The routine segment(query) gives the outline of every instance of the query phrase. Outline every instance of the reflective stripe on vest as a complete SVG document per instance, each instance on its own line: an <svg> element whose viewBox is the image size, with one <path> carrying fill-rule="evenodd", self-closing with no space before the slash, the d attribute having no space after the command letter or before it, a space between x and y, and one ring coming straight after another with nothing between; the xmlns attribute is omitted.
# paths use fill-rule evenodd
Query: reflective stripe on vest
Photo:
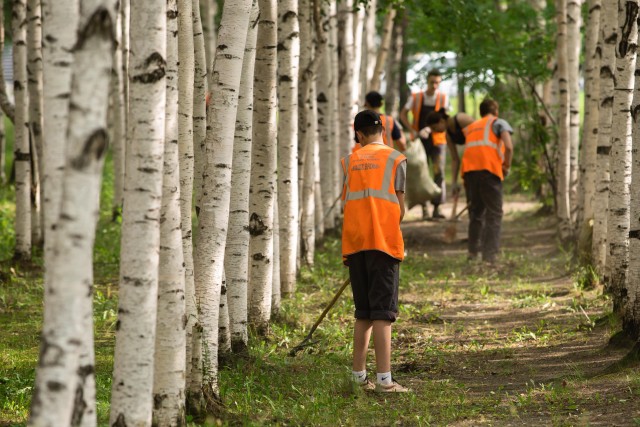
<svg viewBox="0 0 640 427"><path fill-rule="evenodd" d="M386 200L398 204L398 199L395 193L391 193L387 190L391 184L391 182L395 160L402 155L400 152L394 150L388 157L385 166L381 189L373 189L369 188L359 191L351 192L347 184L345 201L359 200L367 197L371 197ZM345 158L345 166L347 177L347 183L349 182L349 164L350 156Z"/></svg>

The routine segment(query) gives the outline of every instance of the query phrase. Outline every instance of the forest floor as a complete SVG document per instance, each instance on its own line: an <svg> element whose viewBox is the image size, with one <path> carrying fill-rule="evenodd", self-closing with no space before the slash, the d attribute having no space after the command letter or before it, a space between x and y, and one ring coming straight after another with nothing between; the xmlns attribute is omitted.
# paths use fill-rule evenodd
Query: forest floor
<svg viewBox="0 0 640 427"><path fill-rule="evenodd" d="M411 388L413 393L392 395L365 394L350 382L351 333L353 308L348 289L314 334L315 343L292 358L288 351L300 342L348 273L340 263L340 240L329 236L317 250L315 269L303 269L296 296L285 301L266 338L252 335L247 356L227 357L219 375L224 411L208 420L205 425L226 425L415 426L440 425L463 426L640 426L640 373L636 367L611 369L629 350L607 344L620 326L611 314L611 303L599 287L584 289L590 273L576 267L570 250L559 249L553 218L537 215L539 206L521 197L507 198L501 260L496 267L466 261L466 214L457 225L457 241L447 245L442 236L449 223L419 220L419 208L411 210L402 226L409 255L401 267L400 316L394 327L392 373L399 382ZM36 265L17 265L5 260L0 266L0 426L25 425L37 357L42 305L41 268ZM95 330L99 425L107 425L108 407L117 303L117 278L119 226L110 222L110 210L103 210L96 246ZM11 211L0 204L0 225L10 226ZM8 242L0 241L0 260L9 258ZM372 348L368 362L369 376L376 375Z"/></svg>

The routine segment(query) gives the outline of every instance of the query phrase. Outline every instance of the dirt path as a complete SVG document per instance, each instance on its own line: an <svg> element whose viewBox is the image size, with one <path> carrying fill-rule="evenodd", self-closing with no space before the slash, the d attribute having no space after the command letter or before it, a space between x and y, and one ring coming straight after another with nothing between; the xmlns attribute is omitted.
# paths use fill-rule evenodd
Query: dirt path
<svg viewBox="0 0 640 427"><path fill-rule="evenodd" d="M398 369L408 382L419 388L421 381L442 381L464 391L465 400L461 405L478 405L477 416L458 422L459 426L492 425L600 425L605 426L640 425L640 376L637 371L627 370L615 374L595 376L625 355L628 350L608 348L607 341L618 327L608 318L596 325L596 320L610 313L610 303L600 290L584 291L574 285L576 274L569 273L570 254L559 251L553 219L536 217L537 205L524 201L511 201L506 204L502 244L503 254L498 267L466 262L466 231L468 223L466 214L458 225L457 241L451 244L443 243L443 231L450 223L421 221L419 207L411 210L403 227L407 249L411 256L406 265L400 297L403 308L400 315L410 319L398 324ZM417 257L427 260L427 271L413 271L424 266L411 261ZM449 213L450 207L445 205L444 212Z"/></svg>

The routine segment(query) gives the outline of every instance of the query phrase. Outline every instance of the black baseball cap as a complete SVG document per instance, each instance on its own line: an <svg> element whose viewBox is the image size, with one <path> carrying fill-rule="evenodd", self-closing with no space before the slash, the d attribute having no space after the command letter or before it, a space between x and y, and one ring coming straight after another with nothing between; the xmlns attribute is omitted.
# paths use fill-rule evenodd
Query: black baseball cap
<svg viewBox="0 0 640 427"><path fill-rule="evenodd" d="M364 110L359 112L356 116L354 120L354 130L359 131L365 128L382 124L381 122L380 115L374 111L370 110Z"/></svg>

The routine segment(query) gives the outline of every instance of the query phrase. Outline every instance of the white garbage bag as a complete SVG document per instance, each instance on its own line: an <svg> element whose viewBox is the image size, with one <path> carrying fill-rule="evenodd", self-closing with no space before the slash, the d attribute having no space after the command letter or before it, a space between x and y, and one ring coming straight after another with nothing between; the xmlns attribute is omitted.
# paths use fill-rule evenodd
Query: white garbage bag
<svg viewBox="0 0 640 427"><path fill-rule="evenodd" d="M427 158L421 139L417 138L415 140L407 142L407 148L404 154L407 158L407 173L405 199L405 204L408 210L417 205L421 205L441 195L441 189L434 182L430 174Z"/></svg>

